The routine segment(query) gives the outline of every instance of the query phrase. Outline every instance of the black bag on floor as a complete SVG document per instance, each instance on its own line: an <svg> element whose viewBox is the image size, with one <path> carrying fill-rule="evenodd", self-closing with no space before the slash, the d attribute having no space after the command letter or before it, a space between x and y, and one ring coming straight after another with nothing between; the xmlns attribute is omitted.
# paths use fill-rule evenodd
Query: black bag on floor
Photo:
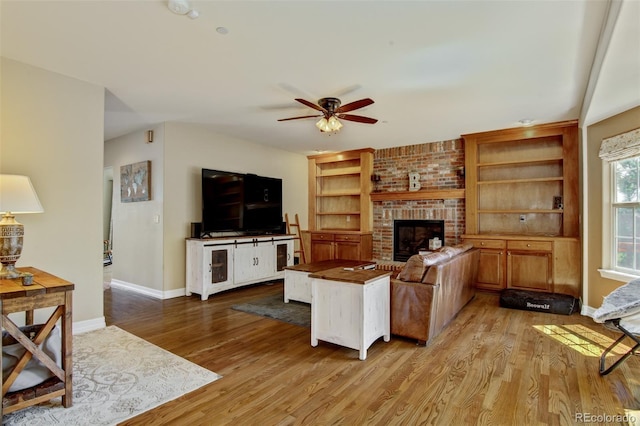
<svg viewBox="0 0 640 426"><path fill-rule="evenodd" d="M558 314L569 315L580 310L580 300L572 296L564 294L539 292L524 290L506 289L501 291L499 302L501 307Z"/></svg>

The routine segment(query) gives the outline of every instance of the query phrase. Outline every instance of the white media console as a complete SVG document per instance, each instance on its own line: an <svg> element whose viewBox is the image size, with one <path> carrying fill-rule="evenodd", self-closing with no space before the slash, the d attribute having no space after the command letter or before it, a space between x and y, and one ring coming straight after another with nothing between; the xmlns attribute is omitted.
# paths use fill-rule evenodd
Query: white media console
<svg viewBox="0 0 640 426"><path fill-rule="evenodd" d="M244 236L201 239L191 238L186 240L186 295L189 296L193 293L199 294L202 300L206 300L208 296L219 292L251 284L283 278L284 274L284 268L294 264L294 235L270 235L268 236Z"/></svg>

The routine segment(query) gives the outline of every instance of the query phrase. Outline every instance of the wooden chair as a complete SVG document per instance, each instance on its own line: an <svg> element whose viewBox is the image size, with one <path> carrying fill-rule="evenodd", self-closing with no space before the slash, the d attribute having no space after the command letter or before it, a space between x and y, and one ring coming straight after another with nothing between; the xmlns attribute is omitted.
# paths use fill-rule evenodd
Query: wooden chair
<svg viewBox="0 0 640 426"><path fill-rule="evenodd" d="M286 230L287 234L291 234L296 235L293 241L298 241L298 245L299 249L294 249L294 256L299 253L300 263L306 263L306 259L305 255L304 246L301 235L301 230L299 222L299 218L297 213L294 215L295 221L290 223L289 218L287 213L285 213ZM295 228L295 232L292 232L291 228Z"/></svg>

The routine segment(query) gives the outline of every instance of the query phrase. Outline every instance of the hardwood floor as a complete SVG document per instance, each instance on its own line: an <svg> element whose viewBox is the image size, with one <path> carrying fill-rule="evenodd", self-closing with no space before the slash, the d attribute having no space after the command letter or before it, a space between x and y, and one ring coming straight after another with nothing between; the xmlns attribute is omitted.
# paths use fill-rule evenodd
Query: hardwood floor
<svg viewBox="0 0 640 426"><path fill-rule="evenodd" d="M240 289L212 296L204 303L197 295L161 301L114 288L105 292L105 313L108 324L117 326L223 376L220 380L123 423L127 425L170 424L206 425L371 424L427 424L440 425L463 424L501 425L524 424L560 425L584 423L586 416L608 416L606 424L623 424L615 416L624 415L624 409L640 409L640 358L631 357L609 376L599 377L598 358L602 350L616 335L587 317L547 314L499 308L497 296L480 292L430 347L418 346L412 341L394 337L386 344L381 338L372 345L365 361L359 361L357 351L320 341L319 347L310 347L310 329L232 310L233 304L283 291L282 283Z"/></svg>

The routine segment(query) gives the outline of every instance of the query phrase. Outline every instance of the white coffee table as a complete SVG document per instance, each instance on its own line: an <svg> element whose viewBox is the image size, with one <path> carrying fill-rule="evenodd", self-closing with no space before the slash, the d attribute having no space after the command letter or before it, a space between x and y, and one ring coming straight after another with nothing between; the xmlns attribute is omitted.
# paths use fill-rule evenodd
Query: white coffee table
<svg viewBox="0 0 640 426"><path fill-rule="evenodd" d="M367 265L375 264L375 262L367 261L336 259L296 265L286 267L284 273L284 302L287 303L291 300L307 303L311 303L311 280L308 275L325 270L336 268L355 268Z"/></svg>
<svg viewBox="0 0 640 426"><path fill-rule="evenodd" d="M372 270L364 270L346 271L342 268L335 268L310 274L312 295L311 300L311 346L317 346L320 339L359 351L359 359L366 360L367 350L380 336L387 343L390 339L390 271Z"/></svg>

